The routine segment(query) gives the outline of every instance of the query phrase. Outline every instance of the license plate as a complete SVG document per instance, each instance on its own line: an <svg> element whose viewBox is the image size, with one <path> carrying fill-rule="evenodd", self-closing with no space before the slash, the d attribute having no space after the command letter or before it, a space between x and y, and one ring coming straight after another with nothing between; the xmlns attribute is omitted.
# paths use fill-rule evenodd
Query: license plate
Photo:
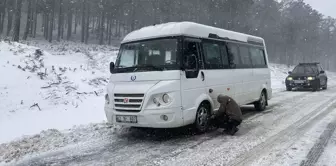
<svg viewBox="0 0 336 166"><path fill-rule="evenodd" d="M304 83L304 80L294 80L294 83Z"/></svg>
<svg viewBox="0 0 336 166"><path fill-rule="evenodd" d="M116 117L116 121L120 123L137 123L137 116L128 116L124 115L126 116L122 115L117 115Z"/></svg>

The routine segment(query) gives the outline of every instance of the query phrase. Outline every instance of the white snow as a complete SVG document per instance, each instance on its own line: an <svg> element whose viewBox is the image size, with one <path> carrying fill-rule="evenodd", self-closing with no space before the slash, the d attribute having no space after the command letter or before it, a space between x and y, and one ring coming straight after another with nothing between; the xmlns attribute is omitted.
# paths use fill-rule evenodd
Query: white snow
<svg viewBox="0 0 336 166"><path fill-rule="evenodd" d="M30 135L38 133L42 130L50 129L67 129L75 125L101 122L105 120L105 116L103 111L105 87L108 81L109 72L107 67L109 62L114 60L116 56L116 50L89 50L93 47L80 48L70 44L49 45L51 51L58 52L58 55L42 50L43 55L39 56L35 55L36 47L30 46L24 44L0 42L0 74L2 78L0 82L0 143L8 142L23 135ZM31 108L36 102L41 110L36 106Z"/></svg>
<svg viewBox="0 0 336 166"><path fill-rule="evenodd" d="M183 35L199 37L205 38L209 38L208 37L210 33L216 34L221 37L227 37L233 40L237 40L241 41L246 42L250 39L255 40L262 42L264 42L262 38L249 35L236 32L218 28L205 25L191 22L168 22L170 23L166 23L150 26L144 27L138 30L134 31L127 35L126 36L122 42L122 43L134 41L139 40L150 39L154 38L167 37Z"/></svg>

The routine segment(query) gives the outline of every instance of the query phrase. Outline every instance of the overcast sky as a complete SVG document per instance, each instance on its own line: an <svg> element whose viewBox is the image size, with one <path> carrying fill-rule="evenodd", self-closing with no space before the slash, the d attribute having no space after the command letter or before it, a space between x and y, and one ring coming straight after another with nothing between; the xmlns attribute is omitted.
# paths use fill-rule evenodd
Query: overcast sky
<svg viewBox="0 0 336 166"><path fill-rule="evenodd" d="M310 4L313 8L325 15L327 16L331 16L335 18L336 18L336 0L305 0L306 2L306 3Z"/></svg>

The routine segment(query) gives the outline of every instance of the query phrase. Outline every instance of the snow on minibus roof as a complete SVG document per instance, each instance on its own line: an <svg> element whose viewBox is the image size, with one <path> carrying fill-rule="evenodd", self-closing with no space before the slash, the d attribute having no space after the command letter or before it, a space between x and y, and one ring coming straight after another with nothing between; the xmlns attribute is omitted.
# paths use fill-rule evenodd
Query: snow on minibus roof
<svg viewBox="0 0 336 166"><path fill-rule="evenodd" d="M210 34L215 34L222 38L228 38L232 40L236 40L244 42L248 42L248 39L254 41L265 42L262 38L249 35L232 31L227 30L209 26L201 24L190 22L171 22L167 23L144 27L138 30L136 30L128 34L121 43L125 43L134 41L150 39L164 37L176 36L183 35L193 37L208 38Z"/></svg>

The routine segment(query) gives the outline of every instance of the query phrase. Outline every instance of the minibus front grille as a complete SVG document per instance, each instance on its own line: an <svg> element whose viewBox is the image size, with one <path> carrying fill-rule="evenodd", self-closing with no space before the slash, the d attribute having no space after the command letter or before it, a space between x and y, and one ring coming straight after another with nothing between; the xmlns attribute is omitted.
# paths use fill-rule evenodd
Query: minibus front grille
<svg viewBox="0 0 336 166"><path fill-rule="evenodd" d="M115 110L119 112L140 112L141 110L142 105L144 97L144 94L114 94L114 102Z"/></svg>
<svg viewBox="0 0 336 166"><path fill-rule="evenodd" d="M136 113L141 111L135 110L126 110L120 109L116 109L117 112L133 112Z"/></svg>
<svg viewBox="0 0 336 166"><path fill-rule="evenodd" d="M140 105L136 104L137 105L129 104L125 105L127 104L115 104L116 107L121 108L139 108L142 106L139 104Z"/></svg>

